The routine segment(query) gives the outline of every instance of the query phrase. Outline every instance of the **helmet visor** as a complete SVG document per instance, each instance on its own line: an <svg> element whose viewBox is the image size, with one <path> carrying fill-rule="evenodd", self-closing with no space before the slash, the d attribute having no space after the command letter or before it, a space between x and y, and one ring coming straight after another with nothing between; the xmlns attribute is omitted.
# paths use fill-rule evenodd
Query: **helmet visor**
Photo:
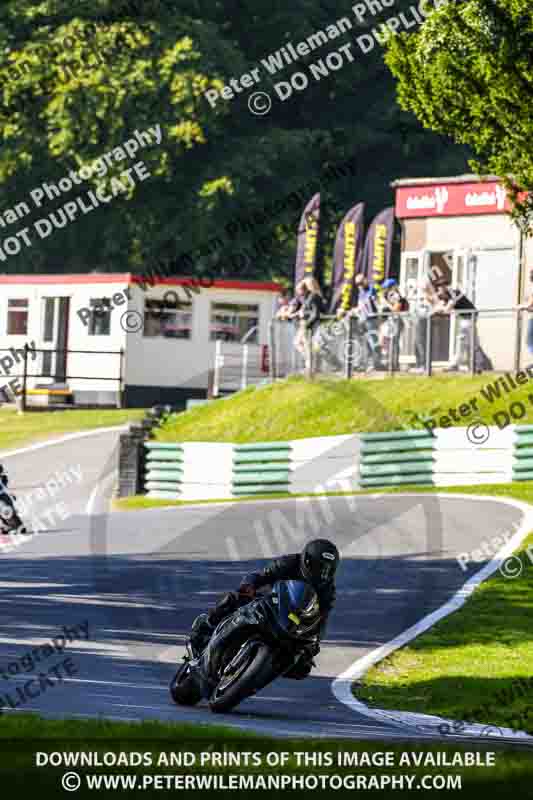
<svg viewBox="0 0 533 800"><path fill-rule="evenodd" d="M331 581L335 574L337 567L337 556L333 553L325 551L320 556L316 555L312 555L308 553L304 554L302 568L303 573L306 578L316 584L326 583Z"/></svg>

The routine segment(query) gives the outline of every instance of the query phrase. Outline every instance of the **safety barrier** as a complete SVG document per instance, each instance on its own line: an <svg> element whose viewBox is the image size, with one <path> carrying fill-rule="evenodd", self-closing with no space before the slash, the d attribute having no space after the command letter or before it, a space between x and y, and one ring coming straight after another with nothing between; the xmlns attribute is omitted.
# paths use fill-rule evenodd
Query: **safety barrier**
<svg viewBox="0 0 533 800"><path fill-rule="evenodd" d="M533 425L515 426L515 433L513 459L513 472L512 470L513 481L533 480Z"/></svg>
<svg viewBox="0 0 533 800"><path fill-rule="evenodd" d="M191 500L232 498L232 469L233 445L213 443L160 443L146 440L145 445L147 452L146 458L145 489L149 497L163 499L184 499Z"/></svg>
<svg viewBox="0 0 533 800"><path fill-rule="evenodd" d="M175 499L181 497L181 488L183 473L183 445L150 441L144 442L147 452L145 458L145 489L150 497Z"/></svg>
<svg viewBox="0 0 533 800"><path fill-rule="evenodd" d="M151 498L195 500L208 499L229 499L234 497L284 493L310 493L337 490L354 490L358 488L358 462L359 440L354 434L345 436L322 437L283 442L244 444L190 443L160 443L146 440L146 463L144 489Z"/></svg>
<svg viewBox="0 0 533 800"><path fill-rule="evenodd" d="M453 485L474 485L486 483L507 483L514 479L513 460L515 456L515 427L511 426L502 430L482 425L478 427L435 429L430 433L426 431L407 431L361 435L361 486L428 485L440 486ZM533 453L533 426L530 439ZM531 478L533 474L533 459L531 463Z"/></svg>
<svg viewBox="0 0 533 800"><path fill-rule="evenodd" d="M330 491L351 491L359 488L359 436L351 434L335 436L310 438L292 441L290 488L291 492L296 494L315 493Z"/></svg>
<svg viewBox="0 0 533 800"><path fill-rule="evenodd" d="M310 438L283 442L243 444L145 442L146 458L145 489L150 497L189 500L218 499L282 493L307 494L407 485L438 486L492 484L533 479L533 426L507 426L504 430L475 424L469 427L426 430L408 430L368 434Z"/></svg>
<svg viewBox="0 0 533 800"><path fill-rule="evenodd" d="M290 476L291 444L287 442L273 442L271 443L260 443L234 446L232 484L234 496L281 492L285 493L289 491Z"/></svg>
<svg viewBox="0 0 533 800"><path fill-rule="evenodd" d="M360 482L362 487L379 486L390 486L409 483L420 485L433 485L433 478L435 437L425 431L405 431L385 433L361 434L360 469Z"/></svg>

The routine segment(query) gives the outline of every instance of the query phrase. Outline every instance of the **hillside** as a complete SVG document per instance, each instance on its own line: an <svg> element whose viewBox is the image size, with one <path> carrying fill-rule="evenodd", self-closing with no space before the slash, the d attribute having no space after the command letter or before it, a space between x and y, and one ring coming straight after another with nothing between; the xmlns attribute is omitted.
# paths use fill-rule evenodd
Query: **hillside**
<svg viewBox="0 0 533 800"><path fill-rule="evenodd" d="M380 380L368 379L350 381L318 380L311 382L298 378L258 388L252 387L231 397L172 416L156 435L161 441L211 441L244 443L258 441L279 441L317 436L344 434L364 431L369 432L421 427L426 416L442 416L475 398L480 414L457 419L454 425L469 425L475 418L494 426L494 413L506 409L510 402L523 401L526 412L520 423L533 423L533 407L527 400L528 384L490 404L479 391L495 380L489 376L466 377L448 376L435 376L431 378L418 377Z"/></svg>

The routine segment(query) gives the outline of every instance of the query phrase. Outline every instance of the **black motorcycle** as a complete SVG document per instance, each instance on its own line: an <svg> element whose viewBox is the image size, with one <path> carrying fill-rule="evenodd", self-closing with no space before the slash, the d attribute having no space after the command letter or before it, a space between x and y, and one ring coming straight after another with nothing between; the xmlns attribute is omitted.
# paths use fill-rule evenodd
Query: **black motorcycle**
<svg viewBox="0 0 533 800"><path fill-rule="evenodd" d="M261 595L236 611L218 625L204 651L196 654L189 640L184 659L170 685L171 696L177 704L191 706L205 698L212 712L219 713L228 711L295 667L300 659L310 652L316 652L320 622L319 597L310 585L302 581L278 581L269 594Z"/></svg>
<svg viewBox="0 0 533 800"><path fill-rule="evenodd" d="M15 505L16 498L7 490L8 482L8 475L0 464L0 535L8 535L14 533L27 534L26 528L17 512Z"/></svg>

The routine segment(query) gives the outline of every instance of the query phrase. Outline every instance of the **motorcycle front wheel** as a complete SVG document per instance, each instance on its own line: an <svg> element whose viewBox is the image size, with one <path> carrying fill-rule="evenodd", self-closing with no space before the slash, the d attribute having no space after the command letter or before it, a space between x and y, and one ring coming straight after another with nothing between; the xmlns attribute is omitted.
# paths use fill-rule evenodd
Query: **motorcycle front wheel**
<svg viewBox="0 0 533 800"><path fill-rule="evenodd" d="M262 644L256 649L251 651L249 661L239 665L239 667L235 672L231 672L231 663L223 674L221 680L209 699L210 710L215 713L223 713L231 710L243 700L268 684L273 677L272 653L268 645Z"/></svg>
<svg viewBox="0 0 533 800"><path fill-rule="evenodd" d="M188 662L184 662L179 668L170 685L170 693L172 698L176 704L190 706L195 705L201 700L201 691L193 677Z"/></svg>

